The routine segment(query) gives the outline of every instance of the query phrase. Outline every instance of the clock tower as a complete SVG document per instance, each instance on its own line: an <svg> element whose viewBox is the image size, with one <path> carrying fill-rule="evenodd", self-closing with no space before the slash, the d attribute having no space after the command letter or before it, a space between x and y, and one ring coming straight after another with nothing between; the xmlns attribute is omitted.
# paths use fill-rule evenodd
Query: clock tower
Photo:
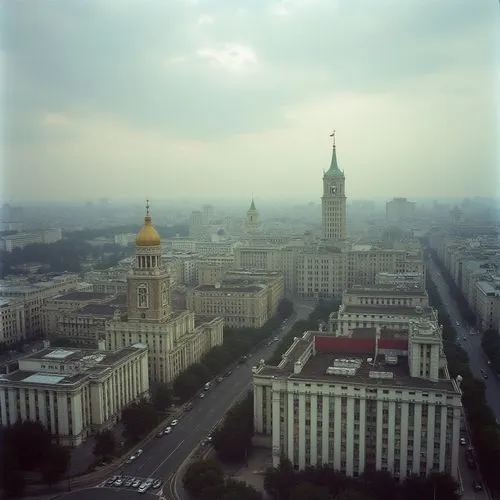
<svg viewBox="0 0 500 500"><path fill-rule="evenodd" d="M346 207L345 184L345 177L343 172L339 169L336 155L335 132L330 135L333 139L333 147L331 163L329 170L324 173L323 178L322 217L323 240L326 242L340 242L346 239Z"/></svg>
<svg viewBox="0 0 500 500"><path fill-rule="evenodd" d="M146 213L144 225L138 234L136 240L136 254L134 264L127 279L128 291L128 320L134 320L160 322L168 319L171 314L171 288L169 275L161 260L162 252L160 236L152 224L149 208L149 201L146 205Z"/></svg>

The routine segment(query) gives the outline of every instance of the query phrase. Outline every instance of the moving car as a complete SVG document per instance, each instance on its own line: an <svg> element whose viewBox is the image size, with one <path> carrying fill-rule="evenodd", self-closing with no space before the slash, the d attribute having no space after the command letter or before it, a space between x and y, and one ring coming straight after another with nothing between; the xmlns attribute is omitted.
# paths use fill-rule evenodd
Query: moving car
<svg viewBox="0 0 500 500"><path fill-rule="evenodd" d="M157 479L153 482L152 487L154 489L158 489L162 485L162 481L159 479Z"/></svg>
<svg viewBox="0 0 500 500"><path fill-rule="evenodd" d="M110 478L105 482L106 486L110 486L114 484L115 482L115 481L119 479L119 476L114 476Z"/></svg>
<svg viewBox="0 0 500 500"><path fill-rule="evenodd" d="M472 484L473 489L476 491L482 491L483 489L482 483L480 481L476 480L474 480Z"/></svg>
<svg viewBox="0 0 500 500"><path fill-rule="evenodd" d="M466 439L463 437L462 436L459 440L460 445L466 445Z"/></svg>
<svg viewBox="0 0 500 500"><path fill-rule="evenodd" d="M118 477L114 482L113 485L119 487L123 485L123 481L122 478Z"/></svg>
<svg viewBox="0 0 500 500"><path fill-rule="evenodd" d="M139 479L135 479L132 486L134 487L132 488L139 488L141 484L141 480Z"/></svg>
<svg viewBox="0 0 500 500"><path fill-rule="evenodd" d="M139 493L146 493L149 488L151 488L152 484L153 484L154 480L150 478L147 479L147 480L143 482L139 488Z"/></svg>

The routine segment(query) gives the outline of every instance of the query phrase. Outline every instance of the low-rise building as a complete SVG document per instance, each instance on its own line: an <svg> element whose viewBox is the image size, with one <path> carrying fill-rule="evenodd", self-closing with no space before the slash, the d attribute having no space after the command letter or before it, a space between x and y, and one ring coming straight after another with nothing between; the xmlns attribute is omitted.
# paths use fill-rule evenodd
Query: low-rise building
<svg viewBox="0 0 500 500"><path fill-rule="evenodd" d="M450 379L442 347L441 329L431 322L413 322L408 336L397 332L372 330L351 338L326 336L318 332L306 332L302 338L296 338L278 366L259 365L253 369L254 405L254 426L257 439L272 449L273 465L278 466L281 456L286 456L296 468L326 464L350 476L357 476L370 469L385 470L402 479L412 474L424 476L433 471L442 471L458 478L459 435L462 404L459 380Z"/></svg>
<svg viewBox="0 0 500 500"><path fill-rule="evenodd" d="M120 418L122 410L132 402L148 395L149 390L148 367L148 351L145 345L138 344L116 351L74 350L49 348L27 356L19 360L19 369L8 374L0 375L0 425L7 426L12 425L19 420L39 421L56 437L62 446L76 446L82 443L89 435L115 424Z"/></svg>

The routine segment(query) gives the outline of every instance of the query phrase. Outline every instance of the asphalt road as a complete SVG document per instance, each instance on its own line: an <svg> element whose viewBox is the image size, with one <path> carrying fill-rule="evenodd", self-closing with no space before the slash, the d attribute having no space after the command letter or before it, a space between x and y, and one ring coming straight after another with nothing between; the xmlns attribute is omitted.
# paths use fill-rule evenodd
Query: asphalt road
<svg viewBox="0 0 500 500"><path fill-rule="evenodd" d="M251 388L252 376L251 368L260 360L268 358L273 352L278 343L274 343L250 354L250 358L245 363L234 368L232 374L208 391L203 399L198 397L193 403L193 409L182 416L171 434L159 438L155 438L144 446L144 453L130 465L125 465L122 469L122 474L139 478L161 478L164 482L163 487L157 492L151 493L150 497L154 495L168 499L174 498L173 491L176 482L172 481L178 468L201 442L206 439L212 430L224 416L238 398L242 397ZM295 306L296 316L289 321L285 329L276 332L276 336L281 337L287 333L295 320L306 318L313 309L312 304L305 302L297 302ZM102 486L93 491L104 491L107 499L119 498L123 499L125 493L137 495L137 491L106 487ZM69 493L62 496L68 498L75 493ZM86 493L88 498L90 492L87 488ZM90 496L94 497L94 492Z"/></svg>
<svg viewBox="0 0 500 500"><path fill-rule="evenodd" d="M432 260L428 259L426 264L433 281L437 288L443 304L446 309L457 332L457 341L468 354L471 371L477 378L482 378L481 369L487 369L488 379L484 380L486 387L486 397L488 403L497 417L500 413L500 381L489 369L481 345L481 338L479 334L472 335L454 300L451 296L447 284L440 273L438 268ZM484 500L489 499L485 491L475 492L472 488L472 483L475 479L483 482L479 471L469 469L466 462L465 451L470 442L470 435L464 418L462 418L461 435L466 437L467 446L460 446L459 466L464 489L463 500Z"/></svg>
<svg viewBox="0 0 500 500"><path fill-rule="evenodd" d="M427 262L427 267L437 287L443 303L446 308L451 320L455 326L458 336L457 341L468 354L470 367L475 377L482 379L486 387L486 399L496 418L500 423L500 378L494 374L487 364L487 359L481 347L481 334L471 334L470 329L461 314L454 300L449 293L448 286L441 275L436 265L429 259ZM482 377L481 369L484 369L488 375L487 380ZM461 326L456 326L458 322Z"/></svg>

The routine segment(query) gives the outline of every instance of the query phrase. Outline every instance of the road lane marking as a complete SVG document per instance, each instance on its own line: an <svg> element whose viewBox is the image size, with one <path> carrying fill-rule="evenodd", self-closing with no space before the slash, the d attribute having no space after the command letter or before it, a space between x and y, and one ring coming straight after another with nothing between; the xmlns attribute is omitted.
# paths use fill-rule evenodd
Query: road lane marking
<svg viewBox="0 0 500 500"><path fill-rule="evenodd" d="M160 464L151 472L150 477L154 477L153 476L164 464L177 450L181 447L185 440L183 439Z"/></svg>

